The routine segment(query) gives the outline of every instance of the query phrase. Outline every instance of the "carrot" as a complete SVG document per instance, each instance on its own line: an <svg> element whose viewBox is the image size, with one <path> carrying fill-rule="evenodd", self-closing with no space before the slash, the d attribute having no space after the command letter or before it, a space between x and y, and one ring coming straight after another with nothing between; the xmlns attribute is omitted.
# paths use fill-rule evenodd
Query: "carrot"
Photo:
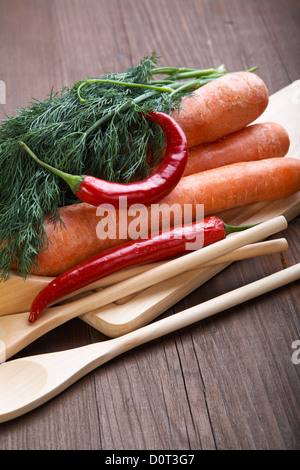
<svg viewBox="0 0 300 470"><path fill-rule="evenodd" d="M172 115L185 132L190 147L206 142L210 142L243 128L252 122L260 116L267 106L269 98L267 89L263 81L256 74L249 72L239 72L228 74L209 83L195 91L192 96L182 99L182 109L178 111L174 111Z"/></svg>
<svg viewBox="0 0 300 470"><path fill-rule="evenodd" d="M300 160L293 158L274 158L250 162L242 162L229 165L184 177L172 192L161 201L160 205L167 208L175 204L182 208L186 204L191 204L195 217L196 209L196 204L205 204L205 215L214 214L232 208L259 201L268 201L286 197L300 190ZM119 237L106 239L98 239L96 231L100 220L96 213L96 208L84 203L60 208L60 215L66 227L54 226L46 221L45 228L49 241L48 250L42 250L37 260L40 269L31 271L35 274L54 276L63 272L89 257L110 247L120 244L126 240ZM149 233L152 228L150 222L150 208L147 208L141 220L144 232L141 229L141 235ZM117 225L122 215L121 211L112 211L106 216L108 224ZM128 219L128 227L135 217L131 215Z"/></svg>
<svg viewBox="0 0 300 470"><path fill-rule="evenodd" d="M80 203L73 205L65 206L60 208L60 216L63 224L58 223L54 224L46 220L44 225L48 241L48 246L40 251L37 261L39 269L32 268L31 273L48 276L55 276L74 266L88 257L93 255L106 249L119 244L125 240L115 239L100 239L97 237L96 228L100 218L96 214L96 207L85 203Z"/></svg>
<svg viewBox="0 0 300 470"><path fill-rule="evenodd" d="M169 205L176 201L179 205L188 204L192 204L194 209L196 204L204 204L205 211L205 215L221 212L229 209L246 205L252 203L262 201L270 201L290 196L300 190L300 160L295 158L276 158L247 162L240 162L225 166L190 175L183 178L172 192L162 201Z"/></svg>
<svg viewBox="0 0 300 470"><path fill-rule="evenodd" d="M250 125L213 142L206 143L198 145L189 149L188 161L185 169L184 176L242 161L251 161L269 158L277 158L285 156L288 151L290 143L289 136L287 132L281 125L274 122L266 122L266 123Z"/></svg>

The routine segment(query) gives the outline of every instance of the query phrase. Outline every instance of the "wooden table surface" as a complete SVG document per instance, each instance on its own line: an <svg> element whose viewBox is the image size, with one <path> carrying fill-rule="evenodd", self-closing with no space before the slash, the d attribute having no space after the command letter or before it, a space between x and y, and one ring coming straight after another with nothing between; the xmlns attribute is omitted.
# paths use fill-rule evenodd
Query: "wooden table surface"
<svg viewBox="0 0 300 470"><path fill-rule="evenodd" d="M34 411L12 421L0 424L0 450L70 449L109 450L290 449L300 449L300 399L299 384L300 366L292 362L292 342L300 339L299 309L299 283L284 288L129 352L89 374L57 397ZM235 71L259 65L259 74L272 94L300 77L300 4L297 0L0 0L0 79L6 83L6 104L0 104L0 118L29 103L32 98L43 99L52 88L57 89L84 77L125 70L154 51L161 57L160 66L167 65L204 68L225 63L228 70ZM298 216L284 233L290 245L289 251L279 255L235 263L166 312L166 316L293 264L299 261L300 221ZM105 339L101 334L77 318L47 334L18 354L19 357L70 348Z"/></svg>

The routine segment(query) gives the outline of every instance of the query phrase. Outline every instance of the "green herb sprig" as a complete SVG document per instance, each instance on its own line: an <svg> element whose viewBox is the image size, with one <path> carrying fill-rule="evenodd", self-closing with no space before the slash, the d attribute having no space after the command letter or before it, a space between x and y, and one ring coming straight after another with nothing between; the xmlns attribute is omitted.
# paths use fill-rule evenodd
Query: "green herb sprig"
<svg viewBox="0 0 300 470"><path fill-rule="evenodd" d="M0 132L0 279L6 279L12 265L26 278L32 267L36 267L36 260L40 250L47 247L48 240L43 225L46 216L54 223L60 222L59 207L79 202L70 191L65 182L33 162L19 144L21 140L43 161L63 171L73 174L90 174L111 181L126 183L146 177L161 157L164 143L163 133L158 126L140 118L140 114L153 110L169 113L175 109L180 109L182 98L190 94L197 88L225 74L226 70L223 65L216 69L157 68L157 58L154 53L150 58L145 58L136 66L128 69L125 73L111 74L96 78L87 78L48 96L45 100L32 102L29 107L19 110L16 115L3 121ZM157 74L162 77L154 79Z"/></svg>

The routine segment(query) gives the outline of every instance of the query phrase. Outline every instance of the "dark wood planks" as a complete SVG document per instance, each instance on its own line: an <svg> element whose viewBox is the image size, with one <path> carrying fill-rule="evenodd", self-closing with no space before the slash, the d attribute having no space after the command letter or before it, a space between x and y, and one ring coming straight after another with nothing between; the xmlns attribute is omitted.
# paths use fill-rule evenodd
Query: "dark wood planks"
<svg viewBox="0 0 300 470"><path fill-rule="evenodd" d="M291 363L292 341L300 338L299 315L299 286L293 285L207 320L132 351L85 377L61 395L33 412L14 421L0 424L0 449L300 449L299 380L300 367ZM241 70L259 64L259 73L272 93L298 78L300 73L299 44L299 3L295 0L265 0L249 2L245 0L95 0L9 0L0 0L0 78L7 84L7 105L0 105L1 117L26 104L33 98L42 99L52 88L57 89L85 76L120 70L132 65L153 51L162 56L161 65L171 65L205 67L225 63L229 70ZM299 218L291 223L286 236L290 245L289 252L269 258L236 263L164 314L168 315L205 300L299 261ZM74 320L41 338L18 355L22 356L73 347L103 339L103 335L78 320Z"/></svg>

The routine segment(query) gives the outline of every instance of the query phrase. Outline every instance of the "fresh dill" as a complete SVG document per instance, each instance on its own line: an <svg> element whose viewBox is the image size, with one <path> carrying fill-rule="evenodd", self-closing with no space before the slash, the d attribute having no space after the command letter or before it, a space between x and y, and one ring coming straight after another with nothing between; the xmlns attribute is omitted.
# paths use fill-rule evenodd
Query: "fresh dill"
<svg viewBox="0 0 300 470"><path fill-rule="evenodd" d="M172 110L180 108L181 99L200 86L226 73L224 66L214 69L203 70L168 68L157 68L157 58L154 53L150 58L144 58L137 66L130 68L124 73L117 73L95 78L87 78L48 96L45 100L32 102L29 106L18 111L16 115L3 120L0 131L0 279L6 279L12 265L25 279L36 262L39 251L48 244L43 224L47 215L54 224L60 220L58 207L79 202L71 192L65 182L33 162L19 145L22 140L45 162L71 174L90 174L111 181L126 183L146 177L161 157L164 141L163 133L158 126L140 118L140 114L153 110L170 114ZM153 79L158 74L166 77Z"/></svg>

